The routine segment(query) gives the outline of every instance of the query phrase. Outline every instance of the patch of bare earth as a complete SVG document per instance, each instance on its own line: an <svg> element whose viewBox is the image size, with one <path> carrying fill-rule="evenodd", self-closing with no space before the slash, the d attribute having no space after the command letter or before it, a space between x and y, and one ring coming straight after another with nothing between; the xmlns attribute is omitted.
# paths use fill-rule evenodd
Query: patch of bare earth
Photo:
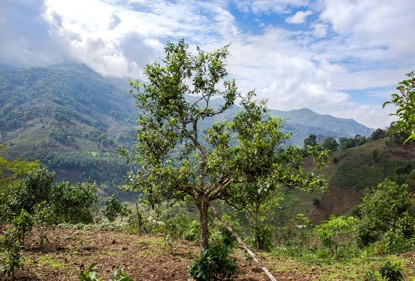
<svg viewBox="0 0 415 281"><path fill-rule="evenodd" d="M361 189L355 188L346 188L330 187L328 191L324 195L317 206L313 207L307 215L313 223L318 223L324 220L329 219L330 215L340 215L351 209L356 206L364 195L365 191Z"/></svg>
<svg viewBox="0 0 415 281"><path fill-rule="evenodd" d="M26 238L24 245L25 269L17 272L15 280L79 280L78 276L80 271L85 269L92 263L97 262L95 270L103 280L108 280L115 269L123 267L134 280L188 280L187 267L198 254L198 247L194 243L186 241L176 241L173 246L164 245L161 235L133 235L123 232L100 230L96 229L80 230L72 228L56 228L47 230L47 240L43 249L39 248L39 238L38 231L34 230L32 234ZM242 251L238 249L233 255L238 259L239 273L237 280L251 281L256 280L269 280L255 263L250 264L243 257ZM276 280L312 280L297 274L294 269L292 272L278 272ZM266 262L271 269L274 263L270 260ZM0 280L4 280L0 275Z"/></svg>

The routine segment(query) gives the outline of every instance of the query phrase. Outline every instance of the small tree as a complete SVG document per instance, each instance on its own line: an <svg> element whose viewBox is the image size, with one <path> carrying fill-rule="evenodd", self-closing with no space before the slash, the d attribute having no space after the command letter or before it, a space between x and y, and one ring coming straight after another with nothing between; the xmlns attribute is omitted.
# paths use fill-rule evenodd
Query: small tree
<svg viewBox="0 0 415 281"><path fill-rule="evenodd" d="M112 195L112 196L106 199L105 202L104 209L103 207L102 212L107 219L112 222L117 218L117 216L121 214L123 210L123 205L118 201L114 195Z"/></svg>
<svg viewBox="0 0 415 281"><path fill-rule="evenodd" d="M39 162L32 162L24 161L19 159L9 160L2 156L2 145L0 145L0 228L3 223L11 221L12 217L10 217L11 212L9 202L10 204L10 198L13 193L14 188L19 185L22 180L33 170L39 168ZM14 217L20 213L18 209L13 217Z"/></svg>
<svg viewBox="0 0 415 281"><path fill-rule="evenodd" d="M408 78L409 79L401 81L397 89L401 94L392 94L392 100L384 103L383 106L384 107L388 104L395 104L398 108L395 114L390 114L398 117L399 119L396 123L397 128L401 131L410 134L406 141L413 140L415 139L415 72L413 71L407 74Z"/></svg>
<svg viewBox="0 0 415 281"><path fill-rule="evenodd" d="M0 256L1 260L1 265L0 270L4 275L14 277L16 269L19 269L24 267L23 258L21 252L21 245L19 241L19 233L13 229L5 230L0 237L0 251L3 255Z"/></svg>
<svg viewBox="0 0 415 281"><path fill-rule="evenodd" d="M161 62L146 66L145 72L149 83L130 83L138 91L135 95L137 102L136 106L140 109L136 149L134 154L130 154L124 149L122 153L137 164L137 170L129 173L128 177L130 181L126 188L142 191L149 200L154 202L172 198L178 199L191 198L199 210L200 228L200 247L202 251L208 248L208 209L211 202L217 199L226 199L234 195L228 192L230 188L260 181L263 185L252 185L259 189L277 182L290 182L302 176L294 173L281 162L279 157L275 157L278 147L286 134L280 132L280 120L269 116L263 103L254 102L254 91L242 96L238 93L235 81L228 79L225 61L228 54L228 45L209 54L197 48L197 55L189 54L187 44L182 40L176 45L169 42L165 48L166 56ZM241 111L230 121L218 122L207 128L203 128L203 121L211 123L216 120L223 120L226 113L234 106L236 98L240 99Z"/></svg>
<svg viewBox="0 0 415 281"><path fill-rule="evenodd" d="M327 137L322 144L322 147L325 149L332 151L337 151L339 147L339 145L337 141L332 137Z"/></svg>
<svg viewBox="0 0 415 281"><path fill-rule="evenodd" d="M74 185L67 182L62 182L52 187L50 202L54 207L56 214L58 223L64 222L71 223L89 223L93 222L93 217L92 212L98 200L98 197L96 192L97 186L93 183L78 183Z"/></svg>
<svg viewBox="0 0 415 281"><path fill-rule="evenodd" d="M305 138L304 141L304 147L311 146L315 146L319 143L317 143L317 139L316 135L312 134L310 135L308 136L310 137Z"/></svg>

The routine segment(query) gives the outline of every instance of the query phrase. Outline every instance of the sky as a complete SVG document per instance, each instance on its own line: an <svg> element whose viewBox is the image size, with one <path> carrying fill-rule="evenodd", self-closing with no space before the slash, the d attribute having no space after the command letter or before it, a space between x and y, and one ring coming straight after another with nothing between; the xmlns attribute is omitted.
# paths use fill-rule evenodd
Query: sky
<svg viewBox="0 0 415 281"><path fill-rule="evenodd" d="M372 128L385 128L395 119L388 115L396 109L391 105L382 110L382 105L396 90L397 83L405 79L405 74L415 69L415 0L215 0L209 1L179 0L0 0L0 65L12 65L21 67L50 65L66 61L81 62L103 75L144 79L143 68L148 64L161 59L166 42L176 42L183 37L193 51L198 46L209 52L230 43L230 53L227 63L230 77L236 79L239 88L242 93L255 89L258 99L268 99L268 107L281 110L309 108L318 113L353 119Z"/></svg>

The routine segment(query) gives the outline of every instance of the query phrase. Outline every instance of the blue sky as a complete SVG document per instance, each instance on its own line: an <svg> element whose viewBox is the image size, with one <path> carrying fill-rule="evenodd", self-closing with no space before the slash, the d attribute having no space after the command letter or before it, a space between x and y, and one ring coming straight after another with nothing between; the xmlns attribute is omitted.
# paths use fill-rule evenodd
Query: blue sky
<svg viewBox="0 0 415 281"><path fill-rule="evenodd" d="M267 98L269 107L282 110L288 110L306 107L319 113L354 119L370 127L386 127L393 119L389 115L393 110L392 106L382 110L381 104L388 99L399 81L405 78L405 74L415 69L415 1L411 0L272 0L214 0L210 1L182 0L44 0L1 0L0 5L0 64L11 64L21 66L47 65L71 60L84 63L101 74L109 76L143 78L143 67L162 56L164 43L184 38L194 50L197 45L206 50L213 50L231 42L228 68L231 76L236 79L242 93L256 88L258 98Z"/></svg>

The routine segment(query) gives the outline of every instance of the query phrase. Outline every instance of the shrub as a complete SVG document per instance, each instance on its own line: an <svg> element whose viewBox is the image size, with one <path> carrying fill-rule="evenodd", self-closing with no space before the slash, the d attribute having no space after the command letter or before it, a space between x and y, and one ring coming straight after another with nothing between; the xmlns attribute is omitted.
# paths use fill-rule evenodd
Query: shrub
<svg viewBox="0 0 415 281"><path fill-rule="evenodd" d="M229 248L222 245L212 245L207 249L201 252L199 256L192 262L188 269L191 276L197 281L205 281L228 280L232 280L236 276L236 272L238 268L235 258L229 258Z"/></svg>
<svg viewBox="0 0 415 281"><path fill-rule="evenodd" d="M376 271L374 267L372 267L364 273L364 277L363 281L380 281L382 278L379 272Z"/></svg>
<svg viewBox="0 0 415 281"><path fill-rule="evenodd" d="M72 185L67 182L62 182L52 187L52 194L49 200L54 205L58 222L60 223L64 222L71 223L89 223L93 222L92 210L98 199L96 191L96 185L88 182L84 183L79 183Z"/></svg>
<svg viewBox="0 0 415 281"><path fill-rule="evenodd" d="M186 240L191 241L198 242L200 229L200 224L198 220L192 220L183 234L183 238Z"/></svg>
<svg viewBox="0 0 415 281"><path fill-rule="evenodd" d="M313 252L315 248L314 238L312 241L312 223L307 217L302 214L297 214L295 218L290 219L277 233L276 237L279 244L277 251L285 253L291 256L301 256L312 248Z"/></svg>
<svg viewBox="0 0 415 281"><path fill-rule="evenodd" d="M6 230L0 238L0 248L5 254L1 262L1 272L7 276L12 276L13 278L16 269L23 268L23 258L21 252L21 245L19 241L19 234L15 229Z"/></svg>
<svg viewBox="0 0 415 281"><path fill-rule="evenodd" d="M46 235L45 228L49 226L54 225L56 222L56 214L55 210L52 204L52 206L45 201L36 206L33 217L35 225L38 227L39 239L39 247L42 248L44 247L44 244L46 237L47 239Z"/></svg>
<svg viewBox="0 0 415 281"><path fill-rule="evenodd" d="M355 229L358 219L351 217L346 218L342 216L337 217L333 217L326 223L317 227L317 236L323 247L329 248L332 257L336 259L343 255L353 242L353 233Z"/></svg>
<svg viewBox="0 0 415 281"><path fill-rule="evenodd" d="M34 223L33 217L23 209L20 214L19 216L14 219L13 224L18 234L18 239L21 244L23 244L24 239L27 233L31 231Z"/></svg>
<svg viewBox="0 0 415 281"><path fill-rule="evenodd" d="M398 229L405 238L410 238L415 232L412 221L415 219L415 206L407 184L399 185L389 180L386 180L379 184L377 188L373 190L362 199L362 202L359 206L360 213L363 214L358 231L358 240L360 246L365 246L370 243L380 239L384 233Z"/></svg>
<svg viewBox="0 0 415 281"><path fill-rule="evenodd" d="M123 205L118 201L114 195L110 196L112 197L106 199L104 209L103 207L102 212L107 219L112 222L113 221L117 218L117 216L121 214L123 210Z"/></svg>
<svg viewBox="0 0 415 281"><path fill-rule="evenodd" d="M381 243L382 247L384 253L392 254L404 252L409 250L412 249L413 244L413 240L410 238L405 237L404 234L401 229L397 228L399 229L391 229L387 231Z"/></svg>
<svg viewBox="0 0 415 281"><path fill-rule="evenodd" d="M400 263L399 262L393 263L389 261L387 261L382 267L381 265L380 272L381 276L388 281L400 281L405 279L405 275L402 267Z"/></svg>

